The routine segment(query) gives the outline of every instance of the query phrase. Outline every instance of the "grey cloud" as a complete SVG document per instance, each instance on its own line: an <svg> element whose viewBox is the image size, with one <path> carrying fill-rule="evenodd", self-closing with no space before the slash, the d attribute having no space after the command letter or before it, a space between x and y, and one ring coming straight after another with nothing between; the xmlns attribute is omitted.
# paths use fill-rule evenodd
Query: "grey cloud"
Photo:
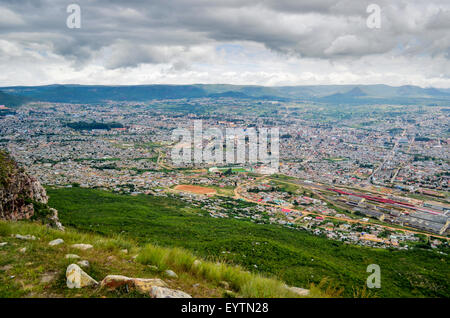
<svg viewBox="0 0 450 318"><path fill-rule="evenodd" d="M425 41L418 41L415 49L418 53L429 52L433 53L433 32L437 29L448 31L450 7L437 0L436 11L418 17L413 15L423 11L424 5L419 2L411 2L401 1L393 5L389 0L378 1L383 9L383 27L379 30L369 30L364 23L368 15L365 10L370 1L331 0L303 1L274 0L270 1L231 1L181 0L144 2L140 1L80 1L83 27L79 30L70 30L65 27L67 1L41 1L18 2L0 1L0 7L27 23L16 28L23 31L38 30L64 35L60 41L43 37L42 41L52 41L56 53L67 57L85 62L100 48L111 46L118 41L127 41L136 43L137 52L130 52L133 60L142 58L142 63L157 63L162 59L149 57L155 55L139 47L143 44L159 45L163 47L183 45L188 46L214 42L253 41L264 45L272 50L307 57L331 59L346 56L360 57L369 54L379 54L390 51L400 44L408 43L411 37L416 37ZM117 45L114 48L126 50L128 47ZM442 48L437 44L436 49L441 52ZM118 66L124 63L110 63ZM119 51L117 55L126 54Z"/></svg>
<svg viewBox="0 0 450 318"><path fill-rule="evenodd" d="M187 70L195 63L222 63L214 55L214 47L231 43L260 45L281 56L280 61L287 57L318 59L330 64L336 61L352 61L372 56L402 56L409 58L425 55L448 62L450 55L450 3L445 0L422 1L418 0L400 0L395 2L387 0L325 0L307 1L285 0L158 0L149 1L89 0L76 1L81 7L82 29L68 29L65 24L67 16L66 7L72 1L52 0L28 0L24 1L0 0L0 14L4 15L0 23L0 38L24 50L38 46L49 55L54 54L79 70L89 66L99 66L109 69L133 68L143 64L169 65L173 71ZM375 30L366 27L367 5L371 3L378 3L382 9L382 28Z"/></svg>

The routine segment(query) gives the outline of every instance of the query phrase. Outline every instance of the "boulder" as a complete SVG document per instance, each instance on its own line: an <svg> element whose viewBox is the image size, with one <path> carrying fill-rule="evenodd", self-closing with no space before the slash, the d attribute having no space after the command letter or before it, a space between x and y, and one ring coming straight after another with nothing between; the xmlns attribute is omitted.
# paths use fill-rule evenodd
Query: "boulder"
<svg viewBox="0 0 450 318"><path fill-rule="evenodd" d="M18 239L27 240L36 240L36 237L32 235L25 235L15 234L14 237Z"/></svg>
<svg viewBox="0 0 450 318"><path fill-rule="evenodd" d="M90 249L94 247L90 244L73 244L72 247L77 249L84 250Z"/></svg>
<svg viewBox="0 0 450 318"><path fill-rule="evenodd" d="M141 278L137 278L133 280L134 286L134 287L139 293L146 294L150 292L153 287L167 287L167 284L162 280L157 278L145 279Z"/></svg>
<svg viewBox="0 0 450 318"><path fill-rule="evenodd" d="M128 285L128 287L131 287L131 283L132 279L128 277L121 275L108 275L101 281L100 285L102 288L106 288L112 290L116 289L122 286Z"/></svg>
<svg viewBox="0 0 450 318"><path fill-rule="evenodd" d="M67 268L66 272L66 276L67 280L66 283L68 288L81 288L83 287L96 285L99 283L96 281L82 270L77 264L70 264Z"/></svg>
<svg viewBox="0 0 450 318"><path fill-rule="evenodd" d="M75 254L66 254L65 257L67 259L78 259L81 257Z"/></svg>
<svg viewBox="0 0 450 318"><path fill-rule="evenodd" d="M165 287L152 286L150 290L150 293L149 293L152 298L192 298L192 296L182 291L170 289Z"/></svg>
<svg viewBox="0 0 450 318"><path fill-rule="evenodd" d="M174 278L178 278L177 274L174 271L170 270L165 270L164 272L167 277Z"/></svg>
<svg viewBox="0 0 450 318"><path fill-rule="evenodd" d="M8 243L6 242L2 242L1 244L0 242L0 247L6 246Z"/></svg>
<svg viewBox="0 0 450 318"><path fill-rule="evenodd" d="M61 231L65 231L65 228L60 221L58 216L58 212L57 210L53 208L49 208L49 210L51 213L51 214L48 218L50 221L50 225Z"/></svg>
<svg viewBox="0 0 450 318"><path fill-rule="evenodd" d="M300 296L308 296L310 292L308 289L301 288L297 287L288 287L288 291L289 290L294 293Z"/></svg>
<svg viewBox="0 0 450 318"><path fill-rule="evenodd" d="M167 284L163 280L156 278L131 278L121 275L108 275L102 280L101 285L102 288L106 288L112 290L125 286L130 290L134 290L140 293L145 294L149 293L152 287L167 287Z"/></svg>
<svg viewBox="0 0 450 318"><path fill-rule="evenodd" d="M53 240L49 242L49 246L54 246L64 243L64 240L60 238Z"/></svg>
<svg viewBox="0 0 450 318"><path fill-rule="evenodd" d="M46 205L48 201L45 189L42 187L37 179L27 174L7 152L3 150L0 150L0 219L12 220L13 221L24 219L30 219L35 213L33 202L39 203Z"/></svg>

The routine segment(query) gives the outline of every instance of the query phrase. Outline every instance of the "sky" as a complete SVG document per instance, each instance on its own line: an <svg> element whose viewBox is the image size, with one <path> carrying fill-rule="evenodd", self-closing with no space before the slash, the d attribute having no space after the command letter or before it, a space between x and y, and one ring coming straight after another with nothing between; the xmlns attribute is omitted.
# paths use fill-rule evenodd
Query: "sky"
<svg viewBox="0 0 450 318"><path fill-rule="evenodd" d="M369 0L317 0L313 1L291 0L159 0L152 1L82 0L77 2L57 0L0 0L0 86L63 84L97 84L110 85L219 83L272 86L338 84L363 84L416 85L424 87L450 88L450 0ZM68 6L74 3L80 7L80 19L74 19L74 11L68 10ZM373 3L380 11L378 28L376 11L367 9ZM80 27L71 28L78 20Z"/></svg>

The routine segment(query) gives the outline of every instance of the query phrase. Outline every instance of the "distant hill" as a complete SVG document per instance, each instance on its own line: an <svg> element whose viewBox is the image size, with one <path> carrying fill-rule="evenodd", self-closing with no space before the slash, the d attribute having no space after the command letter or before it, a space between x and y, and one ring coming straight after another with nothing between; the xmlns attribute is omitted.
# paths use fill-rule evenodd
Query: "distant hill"
<svg viewBox="0 0 450 318"><path fill-rule="evenodd" d="M22 96L12 95L14 94L8 94L1 91L0 92L0 105L3 105L9 108L14 108L19 106L28 101L29 99L26 98Z"/></svg>
<svg viewBox="0 0 450 318"><path fill-rule="evenodd" d="M375 85L327 85L305 86L287 86L273 87L219 84L197 84L195 85L136 85L132 86L70 85L22 86L0 88L11 104L16 105L27 99L51 102L78 103L103 103L109 101L133 101L142 102L157 99L199 98L205 97L218 99L223 98L273 100L283 101L298 100L325 103L334 103L365 104L372 103L413 104L417 103L432 104L444 104L450 101L450 89L423 88L416 86L408 85L397 87L379 84Z"/></svg>
<svg viewBox="0 0 450 318"><path fill-rule="evenodd" d="M253 97L241 92L231 91L227 91L228 92L209 94L208 97L215 98L220 98L224 97L233 98L239 98L248 99L255 98Z"/></svg>
<svg viewBox="0 0 450 318"><path fill-rule="evenodd" d="M15 87L7 88L8 94L16 94L42 101L54 102L77 103L99 103L107 101L144 101L154 99L163 99L186 98L205 97L207 94L200 88L190 85L155 85L133 86L94 86L72 85L51 85L49 86L23 87Z"/></svg>
<svg viewBox="0 0 450 318"><path fill-rule="evenodd" d="M368 96L368 94L364 92L361 88L357 87L354 87L354 88L347 92L343 93L337 93L327 96L321 98L319 99L323 102L344 103L352 102L358 97Z"/></svg>

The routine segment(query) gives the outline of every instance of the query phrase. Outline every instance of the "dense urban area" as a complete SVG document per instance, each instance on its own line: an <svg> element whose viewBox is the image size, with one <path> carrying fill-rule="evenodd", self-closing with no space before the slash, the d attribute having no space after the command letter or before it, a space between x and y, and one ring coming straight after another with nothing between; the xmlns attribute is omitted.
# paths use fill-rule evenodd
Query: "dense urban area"
<svg viewBox="0 0 450 318"><path fill-rule="evenodd" d="M7 105L1 106L0 147L8 150L14 158L43 184L50 187L75 187L103 189L133 195L174 196L206 212L210 217L243 219L258 223L273 223L352 244L384 248L407 249L426 242L440 254L447 247L450 221L449 187L450 169L449 107L413 105L325 105L318 103L222 98L199 98L161 99L148 102L106 102L101 105L39 102L28 104L17 109L9 109ZM228 128L279 128L279 168L275 169L261 162L229 164L188 163L173 165L171 154L176 142L172 137L172 130L179 128L192 129L195 120L201 120L204 129L212 127L224 130Z"/></svg>

